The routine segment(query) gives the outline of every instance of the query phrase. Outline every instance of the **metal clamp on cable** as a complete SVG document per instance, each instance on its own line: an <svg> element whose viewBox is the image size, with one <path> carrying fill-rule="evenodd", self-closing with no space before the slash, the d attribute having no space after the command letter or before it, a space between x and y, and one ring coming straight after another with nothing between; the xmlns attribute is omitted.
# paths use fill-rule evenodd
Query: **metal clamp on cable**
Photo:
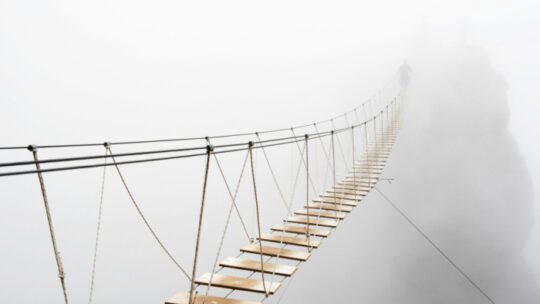
<svg viewBox="0 0 540 304"><path fill-rule="evenodd" d="M108 149L109 147L110 149L111 143L109 142L105 142L104 141L103 146Z"/></svg>
<svg viewBox="0 0 540 304"><path fill-rule="evenodd" d="M214 152L214 145L210 144L206 146L207 153L210 153Z"/></svg>
<svg viewBox="0 0 540 304"><path fill-rule="evenodd" d="M31 151L29 152L33 152L37 151L38 148L37 145L28 145L27 148L27 150Z"/></svg>

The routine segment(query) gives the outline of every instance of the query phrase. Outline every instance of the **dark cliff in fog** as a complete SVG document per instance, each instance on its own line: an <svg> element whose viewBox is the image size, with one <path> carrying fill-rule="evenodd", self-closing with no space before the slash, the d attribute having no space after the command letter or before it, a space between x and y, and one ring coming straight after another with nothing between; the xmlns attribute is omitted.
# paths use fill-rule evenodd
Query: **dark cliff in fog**
<svg viewBox="0 0 540 304"><path fill-rule="evenodd" d="M412 69L412 79L407 94L401 131L383 176L395 179L392 185L382 180L377 186L391 199L497 303L539 303L540 296L535 279L523 257L523 249L533 222L533 193L530 177L515 141L508 129L509 112L507 98L508 85L503 78L492 66L486 53L482 49L472 46L461 45L445 48L427 48L408 59ZM486 299L472 286L398 214L374 190L314 256L312 264L307 263L293 283L283 303L329 303L350 302L353 298L356 303L449 303L489 303Z"/></svg>
<svg viewBox="0 0 540 304"><path fill-rule="evenodd" d="M504 79L492 66L487 55L481 48L464 45L431 50L413 59L414 80L409 91L399 149L395 151L395 160L391 169L397 179L392 195L424 228L491 296L498 303L538 303L540 297L535 280L523 258L523 249L532 225L533 195L530 177L513 136L508 131L509 112L507 98L508 86ZM414 290L423 281L414 279L428 274L437 289L444 293L445 276L440 276L422 268L421 258L418 263L412 263L404 281Z"/></svg>

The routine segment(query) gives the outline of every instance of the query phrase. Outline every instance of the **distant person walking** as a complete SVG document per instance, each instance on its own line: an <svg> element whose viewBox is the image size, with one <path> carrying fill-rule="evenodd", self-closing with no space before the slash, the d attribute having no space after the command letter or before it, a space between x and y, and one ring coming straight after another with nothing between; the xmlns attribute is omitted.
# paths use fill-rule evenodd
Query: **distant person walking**
<svg viewBox="0 0 540 304"><path fill-rule="evenodd" d="M409 82L409 75L411 71L411 69L406 60L402 63L402 64L399 69L400 79L400 83L402 87L402 88L406 88Z"/></svg>

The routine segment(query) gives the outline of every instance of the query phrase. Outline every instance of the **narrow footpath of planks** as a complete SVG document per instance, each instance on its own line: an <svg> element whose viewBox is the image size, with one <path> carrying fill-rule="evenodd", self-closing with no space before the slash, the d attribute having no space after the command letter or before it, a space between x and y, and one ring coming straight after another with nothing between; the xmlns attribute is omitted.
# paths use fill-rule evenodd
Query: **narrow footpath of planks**
<svg viewBox="0 0 540 304"><path fill-rule="evenodd" d="M205 297L203 292L199 292L193 295L193 304L260 304L260 302L247 301L238 299L231 299L227 297L233 291L242 291L250 293L271 295L277 292L283 280L294 275L301 263L307 261L314 252L331 233L372 189L382 173L397 135L399 128L397 124L379 135L379 140L365 151L363 157L351 169L344 179L314 199L302 209L296 211L283 220L284 223L271 227L270 233L264 233L251 243L244 246L240 249L240 256L226 258L218 264L224 269L228 269L245 272L245 277L238 276L206 273L199 277L195 281L198 287L208 285L228 290L227 296L221 297L211 296ZM189 304L189 292L180 292L164 302L168 304ZM260 255L267 257L267 261L261 264ZM284 259L289 261L295 265L283 264ZM252 258L242 258L248 253ZM260 279L263 274L267 274L264 280ZM254 274L258 274L257 279L253 279ZM277 281L271 281L276 278L282 277ZM299 249L290 249L291 246Z"/></svg>

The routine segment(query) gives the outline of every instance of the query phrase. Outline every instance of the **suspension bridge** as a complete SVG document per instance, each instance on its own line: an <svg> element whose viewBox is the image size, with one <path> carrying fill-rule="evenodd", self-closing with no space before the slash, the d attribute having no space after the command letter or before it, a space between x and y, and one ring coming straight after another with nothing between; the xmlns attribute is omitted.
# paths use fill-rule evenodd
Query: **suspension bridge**
<svg viewBox="0 0 540 304"><path fill-rule="evenodd" d="M405 86L394 78L383 89L385 94L379 93L350 111L323 121L291 127L263 131L199 137L94 143L18 146L0 147L0 150L29 150L32 156L31 160L0 163L0 178L22 175L36 175L39 182L61 289L66 304L69 302L69 281L65 273L53 223L53 218L47 194L46 173L97 168L103 168L103 172L91 283L88 303L92 302L100 229L105 174L108 167L112 167L119 177L126 192L143 223L165 255L186 279L187 284L170 296L164 295L165 304L254 304L263 302L280 291L285 292L285 285L317 251L347 217L375 187L380 179L399 133ZM123 174L122 168L130 164L160 162L176 159L188 159L204 158L204 175L196 231L191 268L183 267L188 261L178 261L156 232L140 206ZM211 269L201 269L199 259L208 192L213 190L208 186L208 175L213 170L218 171L226 185L228 196L222 199L230 202L218 249ZM265 216L259 206L261 198L257 189L262 186L254 167L254 158L257 154L264 158L272 181L286 210L286 216L265 231L260 223ZM304 193L300 200L287 199L267 150L292 147L299 161L291 177L295 181L291 191ZM256 234L251 236L247 230L244 217L237 203L240 182L244 177L249 180L252 187L251 201L255 208ZM235 253L223 253L223 246L234 213L238 218L249 241ZM235 188L226 178L219 160L222 154L244 154L240 177ZM56 158L40 158L40 151L47 149L70 149L101 146L105 149L101 155L80 155ZM321 177L313 173L313 149L322 150L325 173L322 192L314 186L314 180ZM113 152L116 146L151 145L169 142L176 147L165 149L131 150L120 153ZM297 189L300 171L305 178L304 189ZM342 173L336 161L342 161L349 167Z"/></svg>

